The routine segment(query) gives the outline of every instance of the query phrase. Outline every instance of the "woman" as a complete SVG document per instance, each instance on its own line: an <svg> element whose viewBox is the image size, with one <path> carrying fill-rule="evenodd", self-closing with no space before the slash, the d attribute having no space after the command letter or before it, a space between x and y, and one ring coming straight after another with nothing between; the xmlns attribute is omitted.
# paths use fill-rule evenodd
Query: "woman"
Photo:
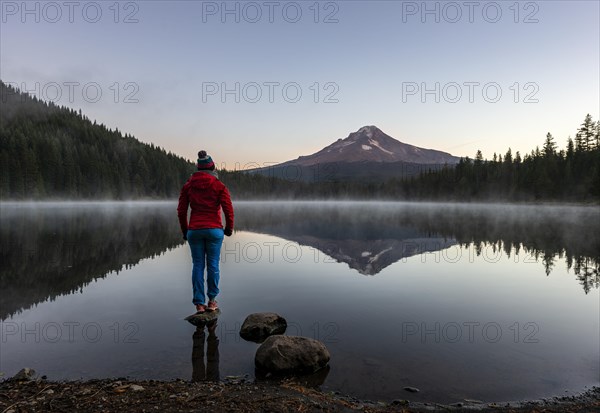
<svg viewBox="0 0 600 413"><path fill-rule="evenodd" d="M197 312L213 311L218 308L216 298L219 292L218 284L220 276L219 267L220 251L224 236L232 236L234 221L234 212L229 192L225 185L218 180L213 159L203 150L198 153L197 170L190 178L181 189L177 211L183 238L188 241L191 250L193 265L192 273L193 299ZM205 263L207 268L208 302L207 306L204 287L204 271ZM226 225L223 230L221 216L221 207L225 214ZM191 209L191 216L188 224L187 217L188 205Z"/></svg>

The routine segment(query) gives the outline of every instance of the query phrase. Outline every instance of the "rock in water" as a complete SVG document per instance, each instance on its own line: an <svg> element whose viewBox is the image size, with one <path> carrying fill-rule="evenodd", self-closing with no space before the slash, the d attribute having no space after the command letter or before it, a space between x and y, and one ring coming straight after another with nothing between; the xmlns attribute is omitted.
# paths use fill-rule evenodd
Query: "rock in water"
<svg viewBox="0 0 600 413"><path fill-rule="evenodd" d="M269 372L276 374L307 374L315 372L327 365L330 359L330 355L325 345L319 341L309 338L304 337L275 335L267 338L264 342L257 350L255 357L255 365L258 370Z"/></svg>
<svg viewBox="0 0 600 413"><path fill-rule="evenodd" d="M199 325L203 325L211 321L216 320L221 313L220 309L212 311L207 311L203 313L197 313L189 316L184 319L194 325L198 326Z"/></svg>
<svg viewBox="0 0 600 413"><path fill-rule="evenodd" d="M270 312L265 312L263 313L254 313L247 316L240 330L240 336L246 340L257 342L262 342L269 336L281 334L285 333L287 326L286 320L278 314Z"/></svg>
<svg viewBox="0 0 600 413"><path fill-rule="evenodd" d="M33 380L36 371L30 368L23 368L16 374L13 377L14 380L22 381L26 381Z"/></svg>

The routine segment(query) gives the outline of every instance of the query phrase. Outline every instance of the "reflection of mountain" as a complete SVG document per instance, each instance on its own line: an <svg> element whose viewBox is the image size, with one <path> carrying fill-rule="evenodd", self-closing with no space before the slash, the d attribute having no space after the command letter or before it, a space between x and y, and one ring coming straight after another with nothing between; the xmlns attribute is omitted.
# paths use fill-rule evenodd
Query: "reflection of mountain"
<svg viewBox="0 0 600 413"><path fill-rule="evenodd" d="M317 249L364 274L376 274L396 261L428 251L439 251L456 244L472 248L477 255L486 248L508 255L525 252L527 260L533 258L543 264L548 275L554 267L557 257L564 258L586 293L600 286L600 209L592 207L560 207L471 205L411 203L354 203L341 201L321 204L308 202L286 203L235 202L237 229L276 235ZM0 320L40 302L80 290L94 280L136 264L142 259L160 254L182 243L173 204L90 204L85 206L64 204L43 207L1 204L0 213Z"/></svg>
<svg viewBox="0 0 600 413"><path fill-rule="evenodd" d="M157 255L182 243L175 214L175 205L165 203L130 206L124 204L75 206L60 204L50 207L2 205L0 219L0 291L0 320L44 300L80 290L95 279L102 278L108 273L135 265L142 259Z"/></svg>
<svg viewBox="0 0 600 413"><path fill-rule="evenodd" d="M456 244L456 240L446 238L430 230L422 230L413 226L399 223L395 216L374 211L369 212L352 208L348 211L343 207L339 208L307 207L307 203L286 204L282 209L278 203L273 207L260 203L243 203L238 208L238 228L255 232L267 233L315 248L340 262L346 263L361 274L370 275L377 274L386 267L402 259L427 252L439 251Z"/></svg>
<svg viewBox="0 0 600 413"><path fill-rule="evenodd" d="M540 260L549 275L557 258L565 257L568 268L573 270L586 293L600 284L600 209L593 207L473 204L344 202L338 201L325 203L297 202L264 203L258 202L236 203L238 229L271 234L313 247L349 265L362 273L375 274L390 264L408 256L445 249L455 244L473 248L478 256L486 246L505 255L524 253L530 258Z"/></svg>
<svg viewBox="0 0 600 413"><path fill-rule="evenodd" d="M403 239L362 240L354 239L321 239L306 235L295 235L273 234L319 250L340 262L345 262L352 268L365 275L375 275L388 266L404 258L441 250L456 244L456 240L450 240L439 237L407 238Z"/></svg>

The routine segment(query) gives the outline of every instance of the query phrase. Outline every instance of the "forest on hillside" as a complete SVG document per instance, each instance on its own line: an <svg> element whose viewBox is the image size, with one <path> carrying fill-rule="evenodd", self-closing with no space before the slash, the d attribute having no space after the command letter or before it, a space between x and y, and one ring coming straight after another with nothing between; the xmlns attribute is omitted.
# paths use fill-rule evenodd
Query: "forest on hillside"
<svg viewBox="0 0 600 413"><path fill-rule="evenodd" d="M112 130L103 125L93 122L79 111L47 103L0 82L0 98L2 103L0 111L0 199L49 199L56 198L75 199L79 198L92 199L166 198L177 197L180 187L194 169L190 162L161 148L146 144L127 134L123 135L118 129Z"/></svg>

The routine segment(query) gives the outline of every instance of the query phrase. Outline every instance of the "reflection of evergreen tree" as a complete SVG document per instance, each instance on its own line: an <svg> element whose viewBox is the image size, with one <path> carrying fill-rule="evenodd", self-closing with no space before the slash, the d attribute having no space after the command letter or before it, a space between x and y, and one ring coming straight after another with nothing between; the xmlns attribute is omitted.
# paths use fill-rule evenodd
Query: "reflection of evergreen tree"
<svg viewBox="0 0 600 413"><path fill-rule="evenodd" d="M193 170L193 165L181 158L160 148L142 143L133 137L92 122L79 112L40 101L0 82L0 170L2 174L0 181L0 199L45 198L59 197L68 198L119 198L148 197L157 198L176 197L182 185Z"/></svg>
<svg viewBox="0 0 600 413"><path fill-rule="evenodd" d="M105 277L107 273L133 267L142 259L155 256L182 243L174 210L175 206L127 207L119 206L109 209L100 205L89 208L25 208L3 207L0 230L0 319L42 301L78 291L93 280Z"/></svg>
<svg viewBox="0 0 600 413"><path fill-rule="evenodd" d="M574 262L574 272L583 288L586 294L593 288L600 288L600 260L595 260L588 257L578 256Z"/></svg>
<svg viewBox="0 0 600 413"><path fill-rule="evenodd" d="M329 242L353 240L375 241L385 239L399 239L424 237L453 239L465 249L472 248L476 256L498 257L503 254L510 258L513 253L515 262L541 262L547 276L555 269L557 259L565 259L568 269L572 268L587 294L592 287L599 288L600 248L600 213L593 208L555 210L544 213L533 207L525 207L517 213L513 211L504 211L502 207L453 205L433 208L417 203L397 207L381 208L367 204L355 206L347 210L335 202L318 208L304 207L300 204L277 205L251 204L237 209L238 229L271 234L291 239L298 235L312 237L318 245L319 239Z"/></svg>
<svg viewBox="0 0 600 413"><path fill-rule="evenodd" d="M547 253L544 253L543 256L542 262L544 266L546 275L549 276L555 264L555 256L551 254Z"/></svg>
<svg viewBox="0 0 600 413"><path fill-rule="evenodd" d="M519 262L538 260L548 275L554 268L557 258L565 258L568 270L572 269L586 294L600 286L600 240L596 235L600 230L600 215L592 208L583 208L570 217L561 212L554 214L539 213L536 208L524 209L517 214L496 208L453 206L431 209L418 204L384 210L374 210L372 205L366 204L358 210L343 211L344 206L331 203L329 209L299 206L237 204L237 229L274 234L285 238L286 234L309 236L324 247L339 240L356 239L374 243L383 239L412 239L422 237L450 239L465 248L472 248L477 256L497 257L502 254ZM173 205L104 208L101 204L89 208L61 206L56 208L2 208L0 222L0 319L44 300L79 291L91 281L136 265L141 259L158 255L182 243Z"/></svg>

